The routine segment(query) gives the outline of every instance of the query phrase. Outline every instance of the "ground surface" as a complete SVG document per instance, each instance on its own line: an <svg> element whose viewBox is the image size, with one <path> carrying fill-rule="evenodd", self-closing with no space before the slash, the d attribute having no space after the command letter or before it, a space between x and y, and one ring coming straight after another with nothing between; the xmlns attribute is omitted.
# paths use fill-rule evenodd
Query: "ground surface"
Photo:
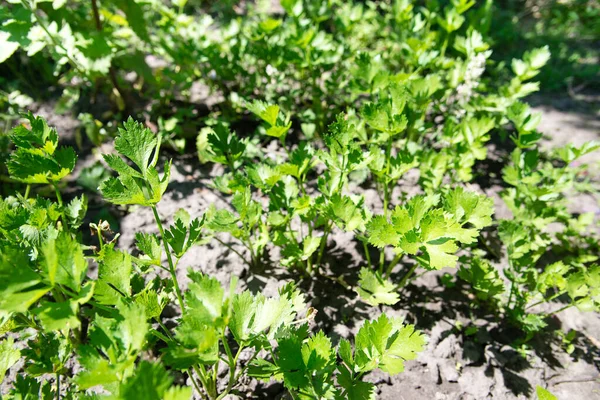
<svg viewBox="0 0 600 400"><path fill-rule="evenodd" d="M379 399L516 399L535 398L535 385L546 387L561 399L600 399L600 315L584 314L572 309L560 313L554 322L565 331L575 329L580 332L575 351L568 356L554 339L541 337L533 342L525 358L509 346L515 335L495 316L476 313L469 307L473 300L463 295L459 287L447 288L438 279L445 273L455 274L454 270L447 269L436 273L431 272L413 281L402 294L402 301L392 308L384 308L388 314L404 317L409 323L414 323L429 336L429 344L416 360L408 362L405 372L390 379L379 373L372 373L367 379L378 383ZM249 271L237 255L214 241L209 244L192 249L180 263L179 278L185 287L187 267L215 276L225 285L231 276L240 276L240 287L273 295L284 282L301 278L276 265L277 254L271 254L274 263L263 271ZM315 323L335 340L356 333L362 320L376 317L383 309L373 308L358 301L356 293L328 280L321 279L300 279L299 284L311 305L319 311ZM157 209L168 224L177 209L184 208L194 217L200 216L211 203L219 207L229 207L228 199L208 187L211 178L224 172L219 166L200 165L194 154L174 157L172 183ZM535 98L531 101L544 117L539 129L547 135L546 147L600 139L600 115L589 105L584 107L565 96L553 99ZM354 284L360 267L365 264L361 245L353 241L349 235L338 232L330 238L326 272L333 276L342 275L350 285ZM140 208L124 211L112 208L111 212L121 217L119 247L133 248L135 233L139 231L156 232L151 210ZM490 170L481 169L478 181L471 187L495 198L498 218L510 218L510 214L497 195L500 186ZM245 398L281 398L285 392L275 383L258 386L250 381L241 396ZM50 118L49 123L56 126L61 134L72 135L77 123L68 117L53 117L50 104L38 108L38 113ZM598 200L591 197L573 198L573 209L600 213ZM373 208L382 207L373 189L356 187L356 192L362 192ZM80 166L88 165L97 157L91 154L80 161ZM467 335L460 326L475 326L475 333ZM415 188L408 180L402 183L405 192ZM394 272L401 276L406 265L399 265ZM597 154L586 162L599 162ZM102 207L92 199L92 209ZM235 245L226 235L221 238ZM177 310L165 310L175 316Z"/></svg>

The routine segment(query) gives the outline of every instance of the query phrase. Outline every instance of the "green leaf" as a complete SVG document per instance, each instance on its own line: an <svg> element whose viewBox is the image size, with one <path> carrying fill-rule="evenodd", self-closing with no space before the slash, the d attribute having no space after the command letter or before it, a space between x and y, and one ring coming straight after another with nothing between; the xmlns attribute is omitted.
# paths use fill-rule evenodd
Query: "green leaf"
<svg viewBox="0 0 600 400"><path fill-rule="evenodd" d="M210 365L215 363L219 357L219 338L220 334L215 327L200 324L195 319L188 319L183 321L176 331L176 337L179 343L170 345L164 352L163 361L174 368L184 370L200 363Z"/></svg>
<svg viewBox="0 0 600 400"><path fill-rule="evenodd" d="M180 208L175 215L175 223L169 229L165 231L165 239L172 249L177 258L181 258L189 248L200 240L201 230L204 223L204 217L202 221L195 219L190 222L190 215L184 210Z"/></svg>
<svg viewBox="0 0 600 400"><path fill-rule="evenodd" d="M130 279L132 268L131 254L114 249L114 244L105 244L98 257L98 283L95 292L95 297L101 304L114 305L118 303L121 298L130 296L131 292Z"/></svg>
<svg viewBox="0 0 600 400"><path fill-rule="evenodd" d="M164 400L164 395L172 384L173 380L162 364L158 363L152 363L148 361L142 361L136 369L133 375L127 379L124 383L120 385L119 394L119 399L126 400L148 399L149 400Z"/></svg>
<svg viewBox="0 0 600 400"><path fill-rule="evenodd" d="M355 199L344 195L336 194L330 198L327 210L327 216L341 228L348 232L351 232L357 230L361 232L366 229L366 224L370 218L370 215L364 204L364 198L360 197Z"/></svg>
<svg viewBox="0 0 600 400"><path fill-rule="evenodd" d="M259 100L255 100L254 102L247 105L248 110L255 114L264 121L274 127L277 123L277 116L278 118L280 108L276 105L270 105Z"/></svg>
<svg viewBox="0 0 600 400"><path fill-rule="evenodd" d="M81 195L81 197L75 197L65 208L65 213L69 219L69 225L72 229L76 229L81 225L86 214L88 205L87 198L85 195Z"/></svg>
<svg viewBox="0 0 600 400"><path fill-rule="evenodd" d="M415 359L418 352L422 351L426 342L425 336L415 329L413 325L402 325L402 321L394 318L390 319L383 313L377 320L365 322L356 336L355 355L356 364L360 370L366 372L378 368L387 373L394 375L404 371L404 361Z"/></svg>
<svg viewBox="0 0 600 400"><path fill-rule="evenodd" d="M152 265L161 265L162 248L159 241L158 237L154 234L149 234L141 232L137 232L135 236L136 240L136 245L143 254L138 258L142 263Z"/></svg>
<svg viewBox="0 0 600 400"><path fill-rule="evenodd" d="M382 304L391 305L396 304L399 300L399 296L397 292L397 287L390 281L382 278L380 274L363 267L361 268L359 281L356 290L362 300L371 305L376 306Z"/></svg>
<svg viewBox="0 0 600 400"><path fill-rule="evenodd" d="M539 48L534 49L530 51L525 54L524 59L528 62L531 67L535 69L539 69L543 67L550 59L551 54L547 45L546 46Z"/></svg>
<svg viewBox="0 0 600 400"><path fill-rule="evenodd" d="M130 303L128 304L120 300L117 304L117 309L122 317L123 319L118 323L118 327L114 335L119 340L128 355L129 353L141 351L146 343L145 338L149 328L149 326L146 321L147 317L145 313L145 308L141 305L134 303Z"/></svg>
<svg viewBox="0 0 600 400"><path fill-rule="evenodd" d="M76 375L73 380L79 388L83 390L100 385L108 385L119 381L119 375L125 367L123 364L116 364L112 363L107 359L101 356L95 349L90 346L83 346L78 350L79 361L85 369Z"/></svg>
<svg viewBox="0 0 600 400"><path fill-rule="evenodd" d="M209 210L207 217L207 222L206 227L216 232L226 232L233 233L239 229L237 223L240 219L235 214L228 210L222 209L218 210Z"/></svg>
<svg viewBox="0 0 600 400"><path fill-rule="evenodd" d="M134 33L142 40L150 44L151 42L146 23L144 10L141 5L145 3L140 3L123 0L113 0L119 9L125 14L126 18L124 20Z"/></svg>
<svg viewBox="0 0 600 400"><path fill-rule="evenodd" d="M155 167L157 162L160 142L150 131L141 124L129 118L123 128L119 128L119 134L115 140L115 147L118 152L133 162L137 169L130 166L121 158L115 155L104 155L104 159L110 167L118 173L117 178L111 178L102 182L100 189L105 199L112 203L121 205L136 204L146 206L152 206L159 202L169 183L171 162L167 162L164 167L164 173L161 179Z"/></svg>
<svg viewBox="0 0 600 400"><path fill-rule="evenodd" d="M211 157L213 161L231 166L236 161L242 157L246 148L246 142L241 140L224 125L222 124L218 124L213 127L213 132L208 133L207 140L210 145Z"/></svg>
<svg viewBox="0 0 600 400"><path fill-rule="evenodd" d="M2 63L11 57L14 53L19 47L19 43L10 40L10 33L2 31L0 31L0 63Z"/></svg>
<svg viewBox="0 0 600 400"><path fill-rule="evenodd" d="M142 306L148 319L159 319L162 312L164 308L168 302L167 296L162 293L159 296L156 291L150 289L146 289L141 292L135 295L134 302Z"/></svg>
<svg viewBox="0 0 600 400"><path fill-rule="evenodd" d="M305 308L304 299L293 285L287 285L280 292L279 298L267 298L260 294L253 296L250 292L246 291L234 296L232 300L232 312L229 327L237 341L241 343L250 341L260 334L266 333L268 338L273 338L280 327L285 326L293 321L297 313Z"/></svg>
<svg viewBox="0 0 600 400"><path fill-rule="evenodd" d="M398 244L401 238L400 234L396 230L393 225L389 223L387 219L383 216L376 216L367 224L368 237L369 243L379 248L383 248L388 245L392 245L394 246Z"/></svg>
<svg viewBox="0 0 600 400"><path fill-rule="evenodd" d="M77 157L72 148L63 148L57 149L58 143L58 136L55 130L49 127L44 119L40 117L34 117L31 112L23 116L29 120L32 129L28 129L21 125L14 128L10 136L17 148L12 152L6 165L11 177L26 183L51 183L61 180L73 171Z"/></svg>
<svg viewBox="0 0 600 400"><path fill-rule="evenodd" d="M214 324L223 315L224 295L224 291L218 280L203 274L190 271L187 276L192 280L188 287L188 291L185 296L187 308L185 318L192 318L201 324Z"/></svg>
<svg viewBox="0 0 600 400"><path fill-rule="evenodd" d="M149 129L144 127L142 123L136 121L129 117L127 121L123 124L123 128L118 129L118 135L114 141L115 149L122 155L126 157L134 163L143 177L147 176L149 168L155 166L159 143L157 137ZM150 161L154 153L155 160Z"/></svg>
<svg viewBox="0 0 600 400"><path fill-rule="evenodd" d="M312 236L308 236L304 238L303 243L303 249L301 258L302 260L306 260L310 258L319 247L322 238L320 237Z"/></svg>
<svg viewBox="0 0 600 400"><path fill-rule="evenodd" d="M375 387L374 383L360 381L359 379L353 379L350 371L346 368L340 368L340 372L337 376L337 382L345 391L345 398L349 400L373 400L377 399Z"/></svg>
<svg viewBox="0 0 600 400"><path fill-rule="evenodd" d="M49 332L54 331L68 331L72 329L76 329L80 327L80 321L77 314L79 309L77 302L68 301L55 303L51 302L42 302L41 306L31 311L32 313L38 317L45 331Z"/></svg>
<svg viewBox="0 0 600 400"><path fill-rule="evenodd" d="M280 138L284 137L291 127L292 123L290 122L286 125L279 126L279 125L270 127L266 130L266 134L271 137Z"/></svg>
<svg viewBox="0 0 600 400"><path fill-rule="evenodd" d="M366 103L361 110L361 116L367 123L370 126L374 129L382 132L386 132L389 127L389 117L386 108L384 104Z"/></svg>
<svg viewBox="0 0 600 400"><path fill-rule="evenodd" d="M352 348L350 342L346 339L341 339L338 348L338 352L340 357L344 363L348 366L353 369L355 364L354 359Z"/></svg>
<svg viewBox="0 0 600 400"><path fill-rule="evenodd" d="M450 240L447 240L441 243L428 243L424 244L427 255L427 259L428 263L424 265L429 268L437 269L441 269L445 267L455 267L458 257L453 254L459 249L454 242Z"/></svg>
<svg viewBox="0 0 600 400"><path fill-rule="evenodd" d="M144 308L138 304L132 303L119 302L109 318L97 315L90 328L89 339L89 344L81 345L78 349L79 361L84 368L74 379L80 389L85 389L99 385L111 385L122 380L131 374L131 368L136 358L147 342L146 337L149 327L147 323ZM110 391L116 388L111 386Z"/></svg>
<svg viewBox="0 0 600 400"><path fill-rule="evenodd" d="M43 280L41 276L32 269L33 265L23 252L10 247L0 247L0 310L7 312L26 312L31 305L32 305L52 288L45 285L41 287L39 285Z"/></svg>
<svg viewBox="0 0 600 400"><path fill-rule="evenodd" d="M585 311L597 311L600 307L600 266L595 264L585 270L580 272L569 275L567 281L567 292L580 310Z"/></svg>
<svg viewBox="0 0 600 400"><path fill-rule="evenodd" d="M307 338L307 328L306 324L298 329L292 329L286 333L284 337L278 339L278 347L276 353L276 363L283 377L284 384L288 390L301 393L315 393L317 398L333 398L333 391L332 376L335 366L335 354L330 341L322 331L311 337Z"/></svg>
<svg viewBox="0 0 600 400"><path fill-rule="evenodd" d="M193 387L187 387L173 386L167 390L163 395L162 400L191 400L193 393Z"/></svg>
<svg viewBox="0 0 600 400"><path fill-rule="evenodd" d="M458 257L453 254L459 249L455 242L449 238L449 233L447 229L447 224L442 214L438 212L431 212L425 216L421 222L421 238L426 254L428 263L424 265L429 268L438 269L446 267L455 267Z"/></svg>
<svg viewBox="0 0 600 400"><path fill-rule="evenodd" d="M169 348L165 350L165 362L177 369L186 369L197 363L211 364L218 360L219 352L218 344L227 320L228 313L224 296L224 291L219 282L215 279L190 270L187 274L191 281L185 296L186 308L183 315L181 323L176 330L176 337L180 344L170 344Z"/></svg>
<svg viewBox="0 0 600 400"><path fill-rule="evenodd" d="M57 238L52 238L44 243L41 250L42 256L42 265L44 273L52 285L59 284L67 286L77 293L80 291L81 284L87 272L88 264L83 253L81 245L75 240L71 236L68 232L60 232Z"/></svg>
<svg viewBox="0 0 600 400"><path fill-rule="evenodd" d="M557 397L547 390L538 385L536 387L536 392L538 399L539 400L558 400Z"/></svg>
<svg viewBox="0 0 600 400"><path fill-rule="evenodd" d="M6 372L19 360L21 356L21 352L15 348L14 338L8 337L0 343L0 383L2 383L4 379Z"/></svg>
<svg viewBox="0 0 600 400"><path fill-rule="evenodd" d="M576 160L585 155L593 152L600 149L600 141L591 141L585 143L579 147L572 144L568 144L560 148L555 150L556 153L564 162L568 164Z"/></svg>
<svg viewBox="0 0 600 400"><path fill-rule="evenodd" d="M475 257L469 261L468 266L464 265L461 266L457 273L460 278L471 284L477 297L481 299L486 300L496 297L504 291L504 283L497 270L488 262L477 257Z"/></svg>
<svg viewBox="0 0 600 400"><path fill-rule="evenodd" d="M259 380L267 382L272 379L280 381L284 379L278 367L274 364L268 361L261 358L257 358L252 361L249 365L248 370L248 376L255 378Z"/></svg>
<svg viewBox="0 0 600 400"><path fill-rule="evenodd" d="M329 125L328 130L323 136L323 139L333 155L338 154L348 154L356 147L355 140L357 137L357 132L356 127L348 122L347 115L341 113L336 116L336 121Z"/></svg>
<svg viewBox="0 0 600 400"><path fill-rule="evenodd" d="M479 229L481 229L492 224L491 215L494 211L493 206L493 200L489 197L466 191L462 187L458 187L444 196L444 208L449 212L453 214L456 220L462 223L470 223Z"/></svg>

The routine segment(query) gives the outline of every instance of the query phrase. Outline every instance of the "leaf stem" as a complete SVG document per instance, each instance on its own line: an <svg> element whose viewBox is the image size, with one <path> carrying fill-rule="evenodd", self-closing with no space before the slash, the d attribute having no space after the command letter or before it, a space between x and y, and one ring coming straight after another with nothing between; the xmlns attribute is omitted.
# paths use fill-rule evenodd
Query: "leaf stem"
<svg viewBox="0 0 600 400"><path fill-rule="evenodd" d="M417 268L418 267L418 263L414 263L409 270L404 276L401 280L398 285L399 288L403 288L407 283L414 272Z"/></svg>
<svg viewBox="0 0 600 400"><path fill-rule="evenodd" d="M330 220L324 231L324 233L321 239L321 241L318 255L316 264L314 265L318 268L320 267L321 261L326 247L327 241L328 236L332 228L332 223Z"/></svg>
<svg viewBox="0 0 600 400"><path fill-rule="evenodd" d="M166 254L169 267L169 271L171 275L174 285L179 304L181 309L182 315L185 312L183 298L177 279L176 272L173 262L170 250L166 241L163 227L157 210L155 205L151 206L154 216L156 222L158 227Z"/></svg>
<svg viewBox="0 0 600 400"><path fill-rule="evenodd" d="M558 309L547 314L547 316L551 316L559 313L573 306L573 304L571 303L566 305L565 306Z"/></svg>
<svg viewBox="0 0 600 400"><path fill-rule="evenodd" d="M543 299L537 302L526 307L525 310L531 309L532 308L543 303L552 301L553 300L563 294L566 293L566 289L562 291L558 292L546 299Z"/></svg>
<svg viewBox="0 0 600 400"><path fill-rule="evenodd" d="M239 252L236 250L229 244L223 241L219 238L215 236L215 239L221 244L226 247L233 252L239 256L245 264L246 264L250 267L252 267L252 266L248 260Z"/></svg>
<svg viewBox="0 0 600 400"><path fill-rule="evenodd" d="M61 210L61 215L63 222L64 225L67 230L69 230L69 227L65 212L64 213L63 200L60 191L57 185L53 181L52 186L54 187L57 200L59 206Z"/></svg>
<svg viewBox="0 0 600 400"><path fill-rule="evenodd" d="M393 139L392 135L388 133L390 136L386 148L386 167L383 184L384 186L384 202L383 200L384 215L387 219L388 216L389 200L390 195L389 190L389 185L391 180L389 178L391 163L391 152L393 143Z"/></svg>
<svg viewBox="0 0 600 400"><path fill-rule="evenodd" d="M27 184L24 196L24 199L27 200L29 196L30 192L31 186L30 184Z"/></svg>
<svg viewBox="0 0 600 400"><path fill-rule="evenodd" d="M97 225L97 232L99 245L100 251L102 251L104 243L102 235L102 231L99 225Z"/></svg>
<svg viewBox="0 0 600 400"><path fill-rule="evenodd" d="M56 399L59 400L60 400L60 375L57 371L56 376Z"/></svg>
<svg viewBox="0 0 600 400"><path fill-rule="evenodd" d="M227 338L224 334L222 337L223 344L229 360L228 364L230 372L230 375L226 389L217 397L217 400L221 399L228 395L233 386L237 380L235 379L236 375L237 363L242 350L243 350L243 346L240 345L237 351L235 356L232 356L231 350L227 342Z"/></svg>
<svg viewBox="0 0 600 400"><path fill-rule="evenodd" d="M361 240L362 242L365 255L365 256L367 260L369 269L373 267L372 266L371 258L368 246L366 240Z"/></svg>
<svg viewBox="0 0 600 400"><path fill-rule="evenodd" d="M204 366L197 367L199 366L192 366L193 369L196 373L205 391L208 398L212 398L209 392L209 386L206 380L205 374L206 372L203 367ZM204 399L204 397L201 392L200 388L197 387L198 392L201 398ZM191 373L190 376L191 378Z"/></svg>
<svg viewBox="0 0 600 400"><path fill-rule="evenodd" d="M398 253L390 263L387 268L385 273L385 277L389 278L390 275L393 269L398 263L402 257L403 255L402 253Z"/></svg>
<svg viewBox="0 0 600 400"><path fill-rule="evenodd" d="M192 383L196 390L200 398L201 399L203 400L204 398L204 394L203 396L202 390L199 384L197 383L195 378L194 378L192 373L190 369L187 370L187 371Z"/></svg>
<svg viewBox="0 0 600 400"><path fill-rule="evenodd" d="M253 355L248 359L244 366L235 377L235 381L239 381L240 378L249 367L252 361L258 356L259 352L260 351L255 351Z"/></svg>

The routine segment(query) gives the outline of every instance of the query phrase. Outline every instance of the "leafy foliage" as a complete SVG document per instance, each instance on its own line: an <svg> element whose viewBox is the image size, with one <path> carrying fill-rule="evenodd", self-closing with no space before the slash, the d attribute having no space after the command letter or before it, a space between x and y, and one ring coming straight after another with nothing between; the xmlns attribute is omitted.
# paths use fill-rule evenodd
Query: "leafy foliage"
<svg viewBox="0 0 600 400"><path fill-rule="evenodd" d="M117 172L118 176L102 182L100 189L104 197L109 201L116 204L134 204L150 206L159 202L168 185L170 173L170 162L165 164L163 177L159 178L159 173L155 167L158 161L158 154L160 147L160 139L155 137L148 128L144 128L140 123L129 118L123 128L119 128L119 134L115 141L115 149L133 163L136 169L129 165L119 155L104 155L104 159L111 169Z"/></svg>
<svg viewBox="0 0 600 400"><path fill-rule="evenodd" d="M28 0L0 6L0 63L6 66L8 89L0 91L0 117L11 124L32 100L17 89L33 71L46 86L64 89L56 113L78 108L85 135L75 133L74 142L84 152L88 143L108 149L103 142L114 135L114 151L79 172L75 150L59 146L58 132L29 112L9 135L0 135L0 171L4 182L0 204L0 326L5 338L0 344L0 372L18 368L18 378L10 384L9 398L118 398L187 399L194 395L214 400L237 394L240 384L250 378L280 381L293 398L374 399L378 390L366 374L378 369L389 376L397 374L424 349L427 337L413 326L384 314L362 324L355 337L334 342L324 331L311 332L314 318L325 328L330 323L313 308L321 299L306 298L294 282L282 283L276 296L239 289L234 276L228 286L199 270L193 247L216 241L240 259L253 275L271 264L288 268L303 283L323 280L342 287L372 307L403 306L412 301L403 291L417 273L456 267L457 282L446 269L442 283L468 295L473 311L480 307L523 332L514 343L522 344L549 326L548 317L570 307L593 312L600 308L599 242L594 213L574 215L567 202L568 193L598 192L596 178L580 160L600 147L596 142L543 151L538 126L542 117L522 100L537 90L551 56L550 47L531 48L502 65L489 60L498 50L490 36L495 9L491 1L426 2L421 8L410 2L322 2L314 0L284 0L277 15L264 9L261 2L244 4L243 15L218 2L210 2L200 17L186 1L160 2L37 2ZM209 207L203 214L181 209L163 219L158 208L171 180L171 161L161 162L161 146L184 154L187 141L195 136L199 162L219 164L208 186L220 192L229 204L226 208ZM511 154L501 174L505 187L499 195L512 215L505 219L494 218L494 201L474 188L491 145L509 139ZM154 215L155 232L135 232L135 250L120 248L113 216L142 206ZM358 246L360 271L337 258L334 240L342 235ZM199 83L218 104L197 105ZM194 179L209 170L202 167L195 171L179 170L176 178ZM144 124L129 117L117 130L115 123L129 114L144 119ZM190 266L183 286L179 270ZM72 187L73 182L87 190L85 196ZM562 334L563 344L570 344L573 335ZM107 96L112 111L101 110ZM91 236L80 229L89 221ZM119 206L108 211L101 201ZM538 396L552 396L538 387ZM88 215L88 199L95 212Z"/></svg>

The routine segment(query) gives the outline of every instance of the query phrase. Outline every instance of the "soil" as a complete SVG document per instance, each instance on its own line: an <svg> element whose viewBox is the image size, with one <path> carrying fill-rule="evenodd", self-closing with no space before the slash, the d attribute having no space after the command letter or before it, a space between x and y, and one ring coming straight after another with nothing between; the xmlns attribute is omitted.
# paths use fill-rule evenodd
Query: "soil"
<svg viewBox="0 0 600 400"><path fill-rule="evenodd" d="M354 292L324 278L303 278L286 269L277 266L277 254L272 250L272 262L262 271L250 271L237 255L215 241L191 249L180 262L178 278L183 287L187 285L186 269L200 270L217 278L225 285L233 275L240 278L239 288L272 295L287 281L294 280L305 293L310 305L318 310L314 328L324 330L336 342L357 332L362 320L375 318L383 311L414 324L429 336L427 348L416 360L407 362L405 372L391 378L380 372L371 373L366 379L377 383L378 398L384 400L411 399L519 399L536 398L535 389L537 385L547 388L560 399L600 399L600 316L595 313L584 314L575 309L569 309L558 314L552 323L567 333L571 328L579 331L572 354L567 354L556 337L543 335L530 343L525 355L510 346L516 337L507 324L496 316L479 311L473 307L473 299L465 295L458 282L453 288L443 285L440 278L445 274L455 275L453 268L427 273L414 280L401 294L402 301L392 307L374 308L360 302ZM194 217L199 217L211 205L229 208L229 199L208 186L212 178L223 173L221 166L201 165L194 154L174 155L171 183L167 192L158 206L158 210L168 224L177 209L184 208ZM577 106L566 97L543 103L543 98L534 98L535 109L545 114L539 129L547 135L546 147L600 139L600 118L596 112ZM329 241L323 274L343 277L349 285L355 284L359 269L365 262L362 245L353 240L351 235L335 231ZM105 206L120 222L118 243L121 248L133 249L135 232L157 232L151 210L146 208L119 209L105 205L91 198L92 209L99 213ZM478 166L479 178L469 187L495 198L497 218L510 218L510 213L499 199L498 193L501 188L499 172L506 157L500 146L491 144L489 164ZM244 398L286 398L282 386L276 383L264 384L249 381L239 394ZM73 140L79 121L67 115L49 120L68 139ZM598 200L588 196L579 196L571 201L574 212L591 211L600 214ZM368 204L376 210L381 204L375 190L357 185L351 190L365 195ZM51 118L53 106L45 105L36 110L40 114ZM414 182L402 182L403 191L415 191ZM79 164L88 166L98 156L90 154ZM221 236L240 252L245 251L227 236ZM401 276L408 265L398 265L393 273ZM176 319L178 310L166 309L164 313ZM598 162L597 153L587 158L587 162ZM497 268L504 267L499 260Z"/></svg>

